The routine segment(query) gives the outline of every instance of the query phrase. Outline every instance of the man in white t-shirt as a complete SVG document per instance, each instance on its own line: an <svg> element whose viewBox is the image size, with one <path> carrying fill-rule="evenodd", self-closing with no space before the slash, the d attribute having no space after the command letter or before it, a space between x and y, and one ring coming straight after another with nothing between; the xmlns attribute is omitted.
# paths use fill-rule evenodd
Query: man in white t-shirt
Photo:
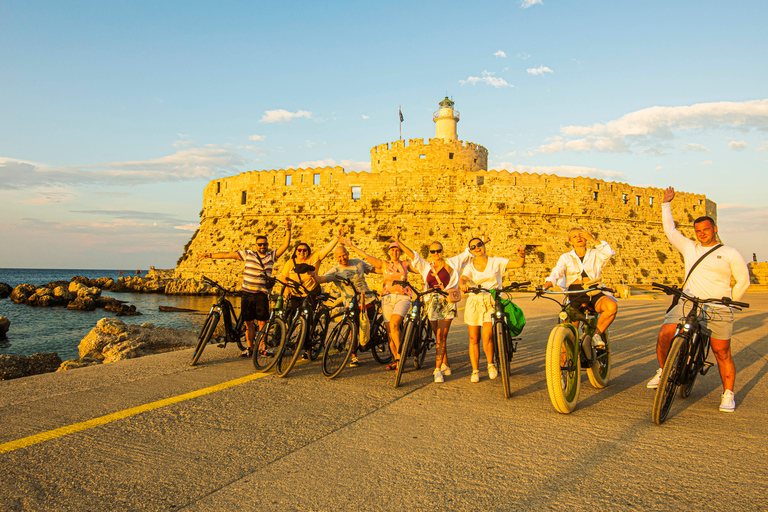
<svg viewBox="0 0 768 512"><path fill-rule="evenodd" d="M690 273L691 267L705 254L717 245L717 227L711 217L701 217L694 220L694 229L698 242L694 242L676 230L670 203L675 195L674 188L668 187L662 199L662 220L665 233L671 244L683 254L687 279L684 284L683 292L701 298L714 298L729 297L739 302L749 286L749 273L743 257L734 248L723 246L706 256ZM733 312L725 306L705 306L708 313L701 321L702 331L709 333L711 346L717 361L724 391L721 397L720 412L735 412L735 400L733 389L735 381L735 368L730 349L733 321ZM682 300L668 312L658 335L657 346L657 356L660 366L655 377L647 384L647 388L658 388L662 369L678 324L684 316ZM731 277L737 282L731 290Z"/></svg>

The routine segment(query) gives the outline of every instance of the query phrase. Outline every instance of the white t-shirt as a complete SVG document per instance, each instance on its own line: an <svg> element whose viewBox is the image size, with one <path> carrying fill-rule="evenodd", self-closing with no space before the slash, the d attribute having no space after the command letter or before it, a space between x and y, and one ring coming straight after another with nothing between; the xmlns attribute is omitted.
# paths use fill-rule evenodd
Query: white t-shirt
<svg viewBox="0 0 768 512"><path fill-rule="evenodd" d="M481 272L475 268L476 259L465 266L462 275L467 277L476 285L489 289L498 289L502 288L503 275L507 265L510 260L502 257L488 257L488 261L484 271Z"/></svg>

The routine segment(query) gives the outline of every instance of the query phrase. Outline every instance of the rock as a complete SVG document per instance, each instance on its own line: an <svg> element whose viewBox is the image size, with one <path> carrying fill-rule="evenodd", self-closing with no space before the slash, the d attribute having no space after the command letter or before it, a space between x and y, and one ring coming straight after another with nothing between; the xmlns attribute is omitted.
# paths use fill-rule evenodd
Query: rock
<svg viewBox="0 0 768 512"><path fill-rule="evenodd" d="M79 297L89 297L94 300L101 296L101 289L97 287L90 287L83 284L79 282L70 282L68 289L69 293L75 294Z"/></svg>
<svg viewBox="0 0 768 512"><path fill-rule="evenodd" d="M66 289L67 289L69 285L69 281L53 281L48 283L47 283L43 286L46 288L54 289L58 287L62 287Z"/></svg>
<svg viewBox="0 0 768 512"><path fill-rule="evenodd" d="M163 327L155 327L148 323L141 326L133 325L127 325L119 320L111 318L102 318L97 324L83 339L78 347L80 358L74 362L68 362L67 368L71 367L86 366L86 359L94 359L107 363L125 359L138 357L149 354L181 349L194 345L197 341L197 336L194 332Z"/></svg>
<svg viewBox="0 0 768 512"><path fill-rule="evenodd" d="M87 357L83 358L65 361L60 365L56 371L64 371L99 364L103 364L101 360L94 358Z"/></svg>
<svg viewBox="0 0 768 512"><path fill-rule="evenodd" d="M13 290L13 287L5 283L0 283L0 299L3 299L9 297Z"/></svg>
<svg viewBox="0 0 768 512"><path fill-rule="evenodd" d="M197 312L197 310L189 309L185 308L181 308L169 306L160 306L159 305L158 310L162 312Z"/></svg>
<svg viewBox="0 0 768 512"><path fill-rule="evenodd" d="M58 286L53 289L53 296L59 299L68 302L75 299L75 295L71 294L68 290L68 286Z"/></svg>
<svg viewBox="0 0 768 512"><path fill-rule="evenodd" d="M146 323L142 323L141 326L143 328L149 329L153 329L155 328L154 324L153 324L149 322L144 322Z"/></svg>
<svg viewBox="0 0 768 512"><path fill-rule="evenodd" d="M37 287L31 284L25 284L27 283L18 285L14 288L10 295L10 299L14 302L19 303L24 303L28 298L34 294L37 289Z"/></svg>
<svg viewBox="0 0 768 512"><path fill-rule="evenodd" d="M83 276L73 276L70 281L71 282L82 284L86 286L90 286L90 279Z"/></svg>
<svg viewBox="0 0 768 512"><path fill-rule="evenodd" d="M10 320L6 317L2 316L0 316L0 339L5 338L7 333L9 330L11 324Z"/></svg>
<svg viewBox="0 0 768 512"><path fill-rule="evenodd" d="M100 288L101 289L105 289L109 290L114 283L114 279L107 277L102 277L94 280L92 285Z"/></svg>
<svg viewBox="0 0 768 512"><path fill-rule="evenodd" d="M168 282L165 287L165 295L207 295L216 293L217 289L204 282L193 279L175 279Z"/></svg>
<svg viewBox="0 0 768 512"><path fill-rule="evenodd" d="M96 309L96 305L94 299L87 296L79 296L67 305L67 309L71 310L92 311Z"/></svg>
<svg viewBox="0 0 768 512"><path fill-rule="evenodd" d="M36 353L31 356L11 355L0 355L0 380L5 380L56 371L61 364L61 358L55 353Z"/></svg>

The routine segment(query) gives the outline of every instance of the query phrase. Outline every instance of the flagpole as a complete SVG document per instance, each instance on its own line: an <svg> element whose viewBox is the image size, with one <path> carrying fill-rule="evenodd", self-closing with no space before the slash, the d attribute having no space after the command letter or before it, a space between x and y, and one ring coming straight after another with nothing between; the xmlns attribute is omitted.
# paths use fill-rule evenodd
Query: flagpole
<svg viewBox="0 0 768 512"><path fill-rule="evenodd" d="M401 105L399 105L399 140L402 140L402 114Z"/></svg>

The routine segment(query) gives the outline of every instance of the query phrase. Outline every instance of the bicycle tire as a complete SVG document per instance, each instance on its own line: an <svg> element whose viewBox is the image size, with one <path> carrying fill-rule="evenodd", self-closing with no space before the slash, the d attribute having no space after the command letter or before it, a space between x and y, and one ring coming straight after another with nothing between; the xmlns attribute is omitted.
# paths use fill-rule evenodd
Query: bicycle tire
<svg viewBox="0 0 768 512"><path fill-rule="evenodd" d="M657 388L654 400L652 418L656 424L661 425L667 418L683 373L684 372L688 349L686 337L678 335L673 340L662 371L658 388Z"/></svg>
<svg viewBox="0 0 768 512"><path fill-rule="evenodd" d="M602 336L605 343L605 349L595 349L596 356L592 365L587 368L587 375L592 386L597 389L602 389L607 387L610 378L611 366L611 359L610 342L606 332Z"/></svg>
<svg viewBox="0 0 768 512"><path fill-rule="evenodd" d="M315 316L312 330L309 341L310 346L308 351L310 360L314 361L322 354L330 322L330 315L328 311L323 309Z"/></svg>
<svg viewBox="0 0 768 512"><path fill-rule="evenodd" d="M279 318L274 318L269 320L257 334L254 343L254 348L252 360L255 370L262 372L267 372L277 363L278 357L283 349L287 335L285 323Z"/></svg>
<svg viewBox="0 0 768 512"><path fill-rule="evenodd" d="M574 410L579 397L581 371L579 346L573 331L564 325L560 324L551 331L547 344L546 359L546 374L547 386L551 402L557 411L564 414L568 414Z"/></svg>
<svg viewBox="0 0 768 512"><path fill-rule="evenodd" d="M422 319L422 326L420 330L420 341L417 352L414 356L414 367L418 370L423 366L426 354L430 347L431 337L430 339L431 329L428 321Z"/></svg>
<svg viewBox="0 0 768 512"><path fill-rule="evenodd" d="M210 341L217 326L220 316L219 312L213 311L208 316L201 330L195 350L191 361L190 366L195 366L199 360L205 347Z"/></svg>
<svg viewBox="0 0 768 512"><path fill-rule="evenodd" d="M238 348L241 352L246 349L247 345L247 328L244 322L240 331L235 333L235 341Z"/></svg>
<svg viewBox="0 0 768 512"><path fill-rule="evenodd" d="M511 397L511 393L509 377L510 371L510 362L506 337L506 327L501 321L494 324L493 337L496 348L497 354L499 374L501 377L504 394L507 399Z"/></svg>
<svg viewBox="0 0 768 512"><path fill-rule="evenodd" d="M329 337L324 349L322 363L322 370L324 375L330 379L335 378L343 369L349 360L351 355L354 350L356 343L357 328L351 319L346 318L336 326Z"/></svg>
<svg viewBox="0 0 768 512"><path fill-rule="evenodd" d="M383 317L377 317L372 327L371 336L372 343L371 348L371 353L374 359L380 364L389 364L393 359L386 328L383 324Z"/></svg>
<svg viewBox="0 0 768 512"><path fill-rule="evenodd" d="M699 372L697 367L700 363L703 368L703 356L704 344L703 335L697 332L693 334L693 338L691 344L693 348L693 353L690 361L686 366L685 385L680 386L680 397L684 399L690 396L696 379Z"/></svg>
<svg viewBox="0 0 768 512"><path fill-rule="evenodd" d="M287 375L297 362L306 349L306 338L308 331L308 323L306 317L300 316L294 322L288 334L285 347L283 351L283 355L276 364L276 376L283 378Z"/></svg>
<svg viewBox="0 0 768 512"><path fill-rule="evenodd" d="M408 355L412 348L415 340L416 332L416 326L414 326L414 322L409 319L406 319L400 345L400 360L396 370L394 386L395 388L399 387L401 381L402 375Z"/></svg>

